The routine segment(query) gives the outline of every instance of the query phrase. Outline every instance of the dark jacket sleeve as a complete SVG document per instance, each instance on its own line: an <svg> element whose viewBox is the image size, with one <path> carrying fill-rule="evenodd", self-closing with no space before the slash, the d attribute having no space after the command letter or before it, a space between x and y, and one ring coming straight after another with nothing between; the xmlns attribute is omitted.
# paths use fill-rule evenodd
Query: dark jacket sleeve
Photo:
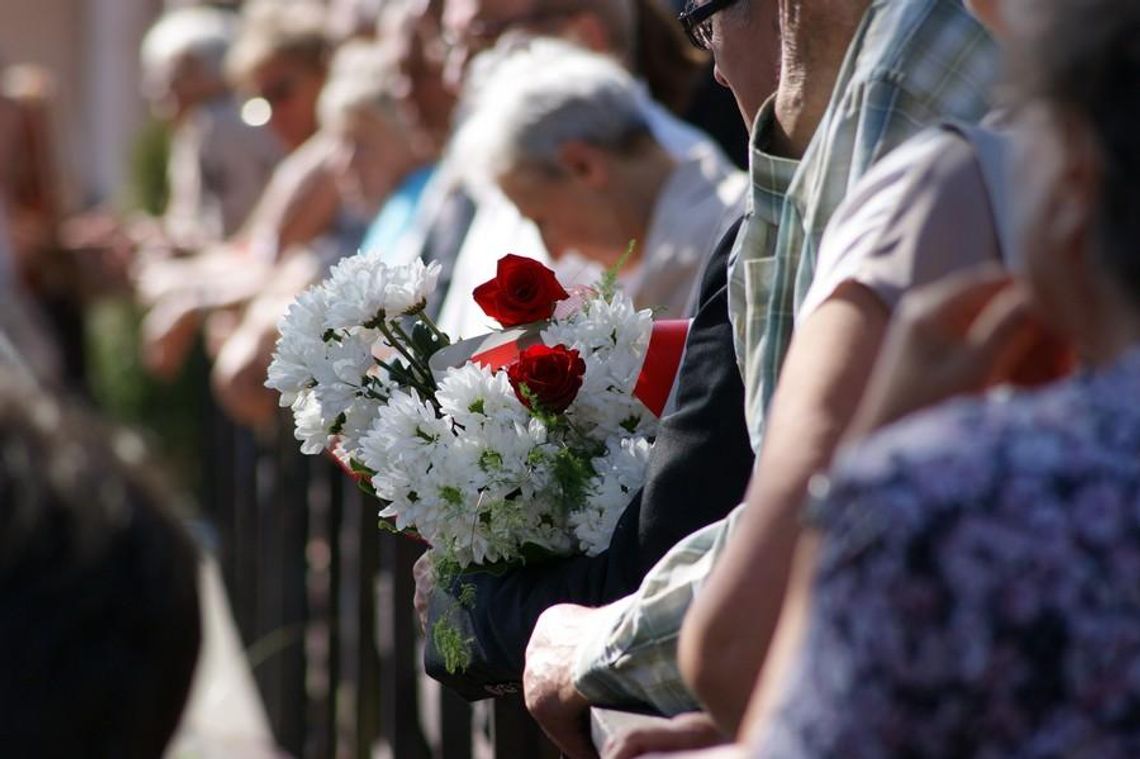
<svg viewBox="0 0 1140 759"><path fill-rule="evenodd" d="M739 222L724 237L709 260L702 278L699 309L691 328L678 377L676 411L661 421L644 489L632 500L617 524L609 549L596 557L581 556L523 567L498 575L470 571L456 581L476 588L476 602L469 608L458 607L451 594L440 590L432 600L428 631L443 616L471 642L472 662L462 674L448 674L431 639L425 647L425 665L429 674L471 700L510 691L521 679L526 645L539 615L549 606L567 602L595 607L632 593L650 568L673 546L690 533L725 516L742 498L754 463L744 418L744 392L736 361L727 305L727 260Z"/></svg>

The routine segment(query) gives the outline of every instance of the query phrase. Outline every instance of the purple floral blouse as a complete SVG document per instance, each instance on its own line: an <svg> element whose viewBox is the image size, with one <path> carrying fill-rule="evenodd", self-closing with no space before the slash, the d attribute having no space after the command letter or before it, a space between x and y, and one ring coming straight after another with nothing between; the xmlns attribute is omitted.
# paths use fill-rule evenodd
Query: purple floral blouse
<svg viewBox="0 0 1140 759"><path fill-rule="evenodd" d="M1140 757L1140 350L1134 350L1109 367L1033 393L956 402L887 429L842 459L809 516L823 536L806 640L783 701L756 756L784 757L1083 757L1107 759Z"/></svg>

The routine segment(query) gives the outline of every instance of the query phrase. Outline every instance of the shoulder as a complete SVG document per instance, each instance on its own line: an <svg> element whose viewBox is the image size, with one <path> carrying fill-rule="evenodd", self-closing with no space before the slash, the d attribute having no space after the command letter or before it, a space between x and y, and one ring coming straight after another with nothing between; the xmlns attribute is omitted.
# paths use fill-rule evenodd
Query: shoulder
<svg viewBox="0 0 1140 759"><path fill-rule="evenodd" d="M958 269L998 258L997 237L986 186L971 144L950 129L929 129L889 153L860 179L834 213L820 243L816 276L798 311L796 320L803 320L831 296L843 281L853 280L870 289L892 311L907 290Z"/></svg>
<svg viewBox="0 0 1140 759"><path fill-rule="evenodd" d="M842 108L838 111L859 119L864 137L876 146L871 163L921 126L949 116L975 122L988 110L990 90L1000 68L999 49L982 25L973 18L959 0L874 0L849 50L841 92L837 92Z"/></svg>
<svg viewBox="0 0 1140 759"><path fill-rule="evenodd" d="M855 54L855 80L888 78L898 84L927 88L933 83L929 79L933 74L972 70L982 71L990 65L996 64L999 53L996 45L986 30L959 0L874 0L864 19ZM990 81L996 72L991 68L985 76L978 79L979 84Z"/></svg>

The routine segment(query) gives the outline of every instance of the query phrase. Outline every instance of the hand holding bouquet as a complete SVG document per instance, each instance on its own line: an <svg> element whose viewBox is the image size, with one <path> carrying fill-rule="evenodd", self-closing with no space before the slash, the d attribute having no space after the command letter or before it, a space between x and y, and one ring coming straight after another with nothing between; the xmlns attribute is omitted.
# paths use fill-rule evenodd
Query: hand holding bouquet
<svg viewBox="0 0 1140 759"><path fill-rule="evenodd" d="M599 553L607 547L617 520L643 482L661 408L649 409L640 397L659 407L672 383L685 333L673 330L673 339L657 340L651 311L639 311L607 281L597 288L568 292L544 265L509 255L499 261L498 276L474 291L476 302L505 329L455 346L423 312L438 277L438 265L387 266L375 256L359 255L340 262L327 280L300 295L280 324L281 334L267 384L281 393L281 404L291 406L302 450L313 455L330 448L382 502L380 516L398 531L413 533L427 542L442 583L471 566L508 565L549 557ZM652 342L672 354L655 377L647 377L642 364L661 367L662 361L645 362ZM461 641L453 643L455 665L463 667Z"/></svg>

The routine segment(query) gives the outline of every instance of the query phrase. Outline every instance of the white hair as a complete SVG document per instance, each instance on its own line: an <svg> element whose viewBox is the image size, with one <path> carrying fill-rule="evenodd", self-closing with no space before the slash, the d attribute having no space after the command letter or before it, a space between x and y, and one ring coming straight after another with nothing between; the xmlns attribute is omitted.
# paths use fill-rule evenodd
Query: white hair
<svg viewBox="0 0 1140 759"><path fill-rule="evenodd" d="M152 74L169 69L180 57L189 56L199 63L207 75L220 81L224 78L224 62L226 54L236 35L238 23L236 14L216 8L204 7L184 7L167 12L148 30L141 44L140 57L144 73Z"/></svg>
<svg viewBox="0 0 1140 759"><path fill-rule="evenodd" d="M328 127L348 113L361 109L370 109L392 119L399 118L393 93L394 73L393 63L382 47L374 43L362 42L348 42L339 47L331 63L329 77L321 92L318 104L318 114L321 125Z"/></svg>
<svg viewBox="0 0 1140 759"><path fill-rule="evenodd" d="M524 39L503 39L498 46L475 59L466 85L459 129L450 149L459 156L467 182L477 190L513 169L525 167L557 174L560 148L569 141L583 141L604 148L619 150L634 136L648 131L648 97L635 79L613 59L559 40L543 38Z"/></svg>

